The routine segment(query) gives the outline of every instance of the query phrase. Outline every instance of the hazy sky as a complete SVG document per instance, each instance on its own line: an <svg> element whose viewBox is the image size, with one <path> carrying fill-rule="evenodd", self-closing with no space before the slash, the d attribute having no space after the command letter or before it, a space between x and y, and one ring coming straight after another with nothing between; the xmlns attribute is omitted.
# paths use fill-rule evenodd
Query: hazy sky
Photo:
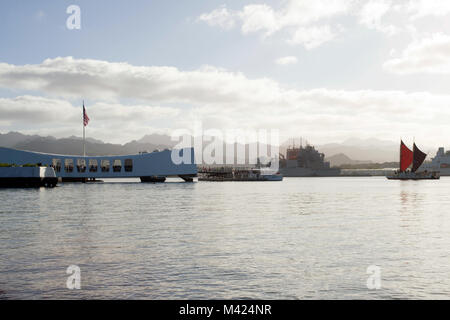
<svg viewBox="0 0 450 320"><path fill-rule="evenodd" d="M167 132L179 128L189 128L194 121L202 121L204 127L223 129L280 129L283 137L302 136L316 144L343 140L349 137L373 137L395 141L400 137L430 146L446 145L450 134L450 0L407 0L403 1L371 0L334 0L237 1L196 0L182 1L87 1L2 1L0 5L0 133L16 130L27 133L50 134L59 137L82 134L81 107L83 98L91 121L87 129L88 136L110 142L125 142L153 132ZM67 7L73 3L81 7L81 30L71 30L66 27Z"/></svg>

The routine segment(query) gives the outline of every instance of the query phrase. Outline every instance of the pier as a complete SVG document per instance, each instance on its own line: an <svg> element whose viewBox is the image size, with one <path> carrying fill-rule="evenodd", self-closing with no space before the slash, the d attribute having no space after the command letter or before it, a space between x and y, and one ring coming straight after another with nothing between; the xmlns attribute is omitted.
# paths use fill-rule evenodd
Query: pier
<svg viewBox="0 0 450 320"><path fill-rule="evenodd" d="M232 166L210 167L204 166L198 168L198 180L201 181L267 181L281 181L283 177L278 172L274 172L266 168L259 168L244 166Z"/></svg>

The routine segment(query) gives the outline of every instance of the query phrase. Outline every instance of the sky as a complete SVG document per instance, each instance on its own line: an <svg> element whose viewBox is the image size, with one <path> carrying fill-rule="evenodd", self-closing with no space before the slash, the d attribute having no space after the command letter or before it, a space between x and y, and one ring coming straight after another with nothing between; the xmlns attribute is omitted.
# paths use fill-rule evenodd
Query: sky
<svg viewBox="0 0 450 320"><path fill-rule="evenodd" d="M279 130L282 139L301 136L314 144L344 141L349 138L374 138L396 141L401 137L406 141L431 146L446 145L450 134L450 18L450 0L350 0L218 1L214 0L166 1L85 0L81 1L2 1L0 5L0 132L19 131L25 133L64 137L82 134L82 105L84 100L91 121L86 129L88 137L115 143L123 143L153 133L170 133L177 129L192 128L194 123L201 123L203 127L224 130ZM71 4L80 7L80 29L71 29L66 25L73 12L66 13Z"/></svg>

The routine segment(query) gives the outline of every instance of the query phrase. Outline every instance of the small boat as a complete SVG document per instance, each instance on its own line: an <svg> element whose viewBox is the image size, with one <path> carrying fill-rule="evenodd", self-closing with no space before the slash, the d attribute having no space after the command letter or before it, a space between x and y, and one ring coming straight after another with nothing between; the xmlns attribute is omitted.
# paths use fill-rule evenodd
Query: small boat
<svg viewBox="0 0 450 320"><path fill-rule="evenodd" d="M418 170L424 162L427 155L418 148L414 142L413 151L411 151L401 140L400 147L400 168L392 174L385 177L390 180L435 180L440 179L440 171L430 171L426 170L419 172ZM410 171L408 168L412 165Z"/></svg>
<svg viewBox="0 0 450 320"><path fill-rule="evenodd" d="M272 170L265 170L261 169L260 172L260 179L263 181L281 181L283 180L283 176L279 171L275 172Z"/></svg>
<svg viewBox="0 0 450 320"><path fill-rule="evenodd" d="M273 170L269 168L258 168L238 167L224 166L222 167L203 167L199 168L199 174L198 181L283 181L283 175L278 171Z"/></svg>
<svg viewBox="0 0 450 320"><path fill-rule="evenodd" d="M396 172L392 175L388 175L387 178L391 180L435 180L440 179L440 173L435 171L431 172L426 171L420 172L415 172L407 171L405 172Z"/></svg>

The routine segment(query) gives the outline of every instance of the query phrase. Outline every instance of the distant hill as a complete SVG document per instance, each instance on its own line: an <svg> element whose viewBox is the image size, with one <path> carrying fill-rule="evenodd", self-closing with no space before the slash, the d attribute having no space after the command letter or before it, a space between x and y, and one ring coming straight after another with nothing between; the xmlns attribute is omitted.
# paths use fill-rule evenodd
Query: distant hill
<svg viewBox="0 0 450 320"><path fill-rule="evenodd" d="M398 160L399 144L391 141L378 140L374 138L368 139L362 139L352 138L340 143L331 143L317 146L317 150L324 153L327 158L338 154L344 154L351 159L368 162L390 162Z"/></svg>
<svg viewBox="0 0 450 320"><path fill-rule="evenodd" d="M399 146L396 142L380 140L375 138L367 139L352 138L340 143L332 143L314 146L318 151L324 153L327 161L330 161L332 166L353 165L361 165L375 163L393 162L398 161ZM51 136L27 135L17 132L8 132L10 133L0 134L0 146L32 151L60 154L82 155L82 138L74 136L58 139ZM143 136L140 140L134 140L124 144L116 144L106 143L100 140L89 138L86 139L86 150L87 154L100 156L109 155L117 155L136 154L142 151L152 151L156 149L161 149L172 148L178 143L171 140L170 136L162 134L151 134ZM284 142L280 148L280 153L285 154L289 142ZM434 154L435 151L424 149L423 150ZM250 146L246 145L244 149L248 150ZM238 159L235 154L235 161ZM248 156L246 161L249 161Z"/></svg>
<svg viewBox="0 0 450 320"><path fill-rule="evenodd" d="M41 138L44 138L38 135L27 135L17 132L10 132L5 134L0 134L0 146L7 147L14 147L18 144L23 143L27 141L30 141ZM57 139L53 137L48 136L50 137L45 137L49 140L53 141Z"/></svg>
<svg viewBox="0 0 450 320"><path fill-rule="evenodd" d="M26 135L15 132L11 132L6 134L0 134L0 146L24 150L57 154L78 155L82 155L82 138L73 136L59 139L50 136L46 137L42 137L37 135ZM167 145L156 143L132 141L123 145L119 144L104 143L103 141L94 139L86 139L86 153L93 156L114 155L136 154L142 151L152 151L156 149L162 149L169 148L173 145Z"/></svg>
<svg viewBox="0 0 450 320"><path fill-rule="evenodd" d="M372 161L353 160L344 154L341 153L328 157L325 158L325 161L328 161L332 167L344 165L348 165L365 164L372 163Z"/></svg>
<svg viewBox="0 0 450 320"><path fill-rule="evenodd" d="M82 155L82 138L74 136L58 139L54 137L43 137L36 135L26 135L14 132L4 134L0 134L0 146L13 148L21 150L68 155ZM86 154L93 156L119 155L136 154L142 151L152 151L156 149L160 150L173 148L178 142L172 141L170 135L152 134L146 135L141 139L132 141L124 144L113 144L94 139L86 139ZM223 151L223 161L226 162L226 150L235 149L234 159L234 163L256 163L256 152L254 157L248 157L250 147L256 151L256 144L245 145L246 157L238 157L237 152L238 146L228 144ZM204 142L204 147L210 143ZM268 147L264 144L261 148Z"/></svg>
<svg viewBox="0 0 450 320"><path fill-rule="evenodd" d="M177 144L176 141L172 141L170 136L162 134L149 134L151 135L146 135L144 136L140 139L135 142L143 144L148 144L161 145L174 147Z"/></svg>

